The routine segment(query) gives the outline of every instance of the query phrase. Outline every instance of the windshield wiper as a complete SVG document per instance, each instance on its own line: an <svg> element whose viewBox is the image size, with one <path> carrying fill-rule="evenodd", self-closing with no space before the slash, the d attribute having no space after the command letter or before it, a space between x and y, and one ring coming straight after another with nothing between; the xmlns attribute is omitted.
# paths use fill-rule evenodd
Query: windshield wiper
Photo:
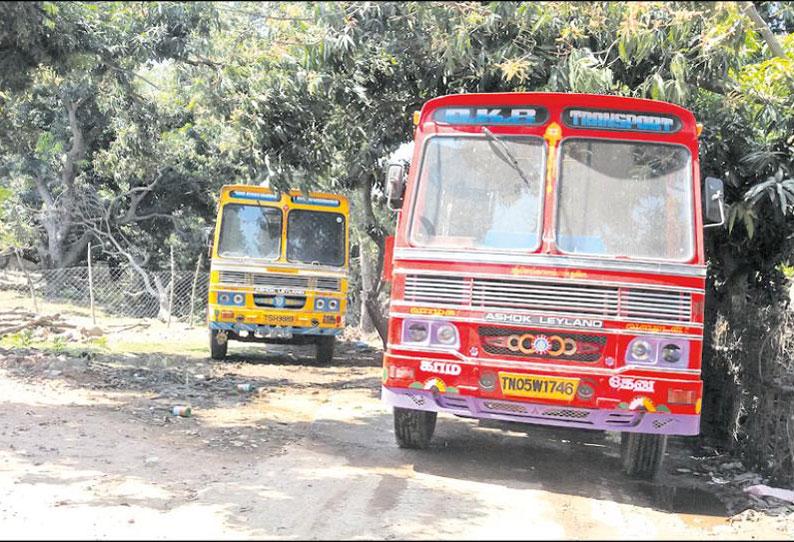
<svg viewBox="0 0 794 542"><path fill-rule="evenodd" d="M505 143L498 137L489 130L486 126L482 126L481 129L486 136L495 154L501 159L513 167L518 173L528 188L531 188L531 182L521 168L518 162Z"/></svg>

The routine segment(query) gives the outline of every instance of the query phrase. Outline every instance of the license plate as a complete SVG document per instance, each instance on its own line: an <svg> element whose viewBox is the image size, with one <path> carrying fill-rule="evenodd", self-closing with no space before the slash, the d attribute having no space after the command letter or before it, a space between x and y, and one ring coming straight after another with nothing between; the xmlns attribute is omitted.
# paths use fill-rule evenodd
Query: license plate
<svg viewBox="0 0 794 542"><path fill-rule="evenodd" d="M575 395L579 382L579 378L548 377L513 373L499 372L499 379L502 392L505 396L513 396L570 401Z"/></svg>
<svg viewBox="0 0 794 542"><path fill-rule="evenodd" d="M264 338L272 338L291 339L293 335L292 330L287 328L272 328L264 332Z"/></svg>

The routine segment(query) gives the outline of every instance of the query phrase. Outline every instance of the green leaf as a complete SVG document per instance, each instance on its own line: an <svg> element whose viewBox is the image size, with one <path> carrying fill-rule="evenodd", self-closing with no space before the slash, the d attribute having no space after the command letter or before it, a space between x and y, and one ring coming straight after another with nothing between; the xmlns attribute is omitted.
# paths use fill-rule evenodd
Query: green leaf
<svg viewBox="0 0 794 542"><path fill-rule="evenodd" d="M780 206L782 214L785 216L787 212L787 200L784 192L783 187L780 183L777 183L776 186Z"/></svg>
<svg viewBox="0 0 794 542"><path fill-rule="evenodd" d="M754 235L754 224L753 215L750 213L746 213L743 215L743 219L749 238L752 239Z"/></svg>

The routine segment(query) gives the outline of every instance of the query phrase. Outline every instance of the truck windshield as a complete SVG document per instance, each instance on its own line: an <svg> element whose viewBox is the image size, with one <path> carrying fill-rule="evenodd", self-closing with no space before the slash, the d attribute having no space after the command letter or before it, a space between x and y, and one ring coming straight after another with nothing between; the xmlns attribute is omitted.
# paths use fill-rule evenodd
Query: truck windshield
<svg viewBox="0 0 794 542"><path fill-rule="evenodd" d="M331 212L302 210L297 209L289 212L288 217L287 240L287 261L334 266L343 266L345 261L345 219L343 214Z"/></svg>
<svg viewBox="0 0 794 542"><path fill-rule="evenodd" d="M484 137L435 136L429 139L425 146L423 163L416 196L410 237L416 245L455 248L465 247L516 250L533 250L539 246L540 212L543 181L545 145L542 139L535 137L514 137L498 136L524 173L524 179L511 160L495 150L501 147Z"/></svg>
<svg viewBox="0 0 794 542"><path fill-rule="evenodd" d="M226 204L223 209L218 251L219 257L230 257L275 260L279 257L281 248L282 213L280 209L272 207L243 204Z"/></svg>
<svg viewBox="0 0 794 542"><path fill-rule="evenodd" d="M641 142L624 142L587 139L571 139L563 142L561 149L561 164L558 184L557 245L561 252L604 256L685 261L694 256L691 156L685 147Z"/></svg>

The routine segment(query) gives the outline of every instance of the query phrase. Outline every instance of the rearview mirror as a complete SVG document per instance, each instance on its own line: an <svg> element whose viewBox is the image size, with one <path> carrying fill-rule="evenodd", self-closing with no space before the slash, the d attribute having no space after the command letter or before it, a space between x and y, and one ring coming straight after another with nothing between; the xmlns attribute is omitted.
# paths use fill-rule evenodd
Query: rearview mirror
<svg viewBox="0 0 794 542"><path fill-rule="evenodd" d="M386 183L387 198L389 207L393 210L399 210L402 206L405 187L404 176L405 178L405 166L400 163L392 163L387 166Z"/></svg>
<svg viewBox="0 0 794 542"><path fill-rule="evenodd" d="M705 216L709 223L704 224L704 227L714 227L723 225L725 221L724 202L724 188L723 181L717 178L711 177L705 178Z"/></svg>
<svg viewBox="0 0 794 542"><path fill-rule="evenodd" d="M210 260L212 256L213 240L213 234L214 228L210 226L202 228L202 233L203 243L207 248L207 256Z"/></svg>

